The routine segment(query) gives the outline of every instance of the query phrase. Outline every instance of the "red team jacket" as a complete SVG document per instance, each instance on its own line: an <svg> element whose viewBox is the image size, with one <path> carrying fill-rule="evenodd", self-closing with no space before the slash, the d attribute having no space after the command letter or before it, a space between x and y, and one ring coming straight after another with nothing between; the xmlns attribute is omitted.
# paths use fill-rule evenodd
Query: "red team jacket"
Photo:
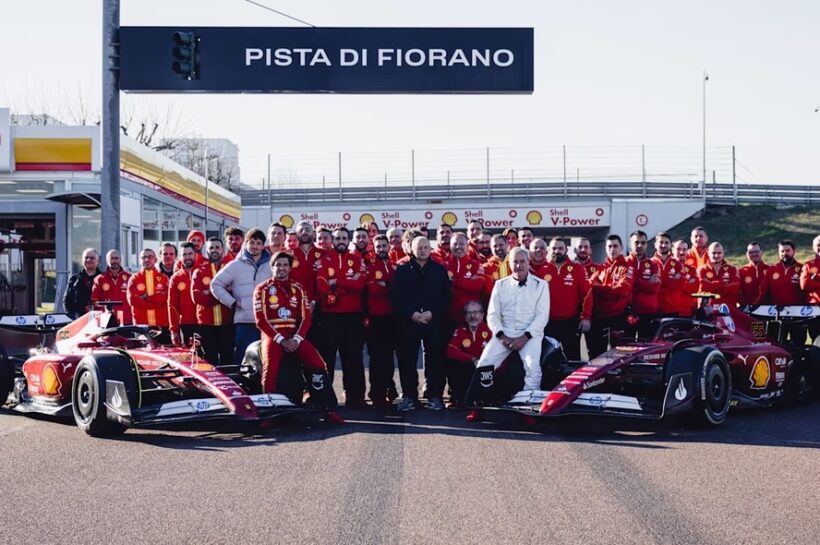
<svg viewBox="0 0 820 545"><path fill-rule="evenodd" d="M459 362L472 363L475 358L479 358L484 348L492 337L492 334L486 322L481 322L478 326L475 332L470 331L469 327L466 325L459 326L454 332L449 342L446 353L448 358Z"/></svg>
<svg viewBox="0 0 820 545"><path fill-rule="evenodd" d="M390 302L389 293L389 288L394 276L396 268L396 264L386 261L377 258L367 269L367 281L366 285L367 295L367 307L369 316L384 316L395 312ZM385 285L380 285L383 281Z"/></svg>
<svg viewBox="0 0 820 545"><path fill-rule="evenodd" d="M363 312L362 293L366 287L367 273L366 265L358 254L347 251L340 253L332 249L323 259L317 273L317 290L322 300L322 310L331 313L344 313ZM328 281L335 278L337 280L335 290L331 289ZM359 274L359 278L354 280L355 274Z"/></svg>
<svg viewBox="0 0 820 545"><path fill-rule="evenodd" d="M594 316L601 318L608 318L616 316L625 312L632 299L634 270L626 261L626 257L622 255L613 260L608 258L591 282L594 296L593 309Z"/></svg>
<svg viewBox="0 0 820 545"><path fill-rule="evenodd" d="M725 303L731 308L736 307L737 299L740 287L740 283L736 268L724 262L717 270L710 262L698 268L697 272L699 280L699 287L700 291L705 292L718 293L721 297L716 303L721 304Z"/></svg>
<svg viewBox="0 0 820 545"><path fill-rule="evenodd" d="M796 262L791 266L787 268L782 261L772 265L766 270L764 280L765 299L768 303L776 305L800 305L804 304L804 295L800 286L800 278L802 266L800 263Z"/></svg>
<svg viewBox="0 0 820 545"><path fill-rule="evenodd" d="M175 333L179 332L179 325L196 325L197 321L196 316L196 305L192 296L192 276L193 270L180 269L174 273L169 281L168 302L168 313L170 330Z"/></svg>
<svg viewBox="0 0 820 545"><path fill-rule="evenodd" d="M681 264L683 272L682 277L683 282L675 300L675 313L682 317L693 317L697 301L691 296L700 290L699 280L696 268L684 263Z"/></svg>
<svg viewBox="0 0 820 545"><path fill-rule="evenodd" d="M326 255L325 251L314 246L310 250L306 252L300 247L293 250L292 254L294 258L290 275L291 280L299 283L303 288L309 301L316 301L317 293L316 282L317 272L321 264L322 258Z"/></svg>
<svg viewBox="0 0 820 545"><path fill-rule="evenodd" d="M483 267L479 260L473 259L466 255L459 259L451 254L445 264L451 283L450 319L455 323L463 322L464 310L464 305L471 300L481 301L482 293L485 287L485 276Z"/></svg>
<svg viewBox="0 0 820 545"><path fill-rule="evenodd" d="M657 298L658 304L657 311L665 315L678 313L677 306L677 300L686 280L684 266L675 258L670 256L664 263L657 254L653 256L652 261L656 264L661 281Z"/></svg>
<svg viewBox="0 0 820 545"><path fill-rule="evenodd" d="M127 301L127 287L131 274L123 270L115 279L109 269L108 269L94 279L92 290L92 302L95 304L100 301L111 300L122 301L121 305L114 306L112 310L115 314L120 325L127 325L132 324L132 313L131 308Z"/></svg>
<svg viewBox="0 0 820 545"><path fill-rule="evenodd" d="M550 295L550 320L565 320L580 317L581 321L591 319L593 300L591 287L587 279L585 269L576 263L566 260L559 269L552 261L545 267L546 273L542 278L548 282Z"/></svg>
<svg viewBox="0 0 820 545"><path fill-rule="evenodd" d="M820 255L814 259L805 263L801 270L800 281L800 286L805 294L805 302L809 304L820 304Z"/></svg>
<svg viewBox="0 0 820 545"><path fill-rule="evenodd" d="M760 304L765 301L764 283L765 277L765 272L770 267L761 261L757 265L750 263L739 268L738 272L740 280L740 290L738 296L738 303L742 306Z"/></svg>
<svg viewBox="0 0 820 545"><path fill-rule="evenodd" d="M638 260L637 256L630 254L626 259L628 265L632 267L634 272L633 285L632 310L636 313L641 314L653 314L658 312L658 294L661 284L659 283L651 283L649 278L653 275L659 275L659 268L657 263L648 257Z"/></svg>
<svg viewBox="0 0 820 545"><path fill-rule="evenodd" d="M232 310L219 302L210 291L210 285L213 278L223 265L224 261L217 264L209 262L194 271L192 277L192 295L196 308L196 320L199 325L219 326L232 324L233 318Z"/></svg>
<svg viewBox="0 0 820 545"><path fill-rule="evenodd" d="M169 280L166 275L155 269L142 269L130 277L128 285L128 301L132 309L135 324L163 327L168 327L168 294ZM145 300L140 296L146 295Z"/></svg>

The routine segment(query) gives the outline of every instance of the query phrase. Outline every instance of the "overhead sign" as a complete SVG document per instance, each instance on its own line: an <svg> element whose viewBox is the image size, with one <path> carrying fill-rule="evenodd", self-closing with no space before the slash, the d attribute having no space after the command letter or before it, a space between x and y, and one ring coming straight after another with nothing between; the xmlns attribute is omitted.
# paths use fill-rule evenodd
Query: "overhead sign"
<svg viewBox="0 0 820 545"><path fill-rule="evenodd" d="M120 31L120 88L125 91L144 92L210 92L383 93L531 93L533 89L533 28L356 28L122 27Z"/></svg>
<svg viewBox="0 0 820 545"><path fill-rule="evenodd" d="M328 210L306 211L302 209L284 209L274 208L273 219L282 223L289 228L301 221L309 221L316 227L323 225L331 228L340 227L352 228L365 223L376 222L381 230L397 227L403 229L425 227L434 229L443 223L459 228L465 228L470 221L476 220L481 222L488 230L499 231L509 227L519 227L529 226L534 228L567 229L606 227L610 226L610 215L609 206L556 207L480 208L470 209L441 206L419 209L387 210L374 207L370 209L348 210Z"/></svg>

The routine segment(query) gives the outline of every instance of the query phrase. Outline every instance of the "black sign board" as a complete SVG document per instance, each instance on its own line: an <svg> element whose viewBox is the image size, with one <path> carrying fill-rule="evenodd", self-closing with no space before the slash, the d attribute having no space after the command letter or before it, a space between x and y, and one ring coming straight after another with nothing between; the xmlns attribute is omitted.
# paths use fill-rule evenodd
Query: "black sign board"
<svg viewBox="0 0 820 545"><path fill-rule="evenodd" d="M121 27L120 32L120 88L125 91L140 92L274 93L279 92L310 93L531 93L533 89L533 28L336 28L150 27Z"/></svg>

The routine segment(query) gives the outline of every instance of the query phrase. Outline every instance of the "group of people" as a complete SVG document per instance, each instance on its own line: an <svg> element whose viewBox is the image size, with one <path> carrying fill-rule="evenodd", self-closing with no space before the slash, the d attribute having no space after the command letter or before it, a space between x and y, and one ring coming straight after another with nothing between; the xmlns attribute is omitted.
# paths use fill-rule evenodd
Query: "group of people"
<svg viewBox="0 0 820 545"><path fill-rule="evenodd" d="M290 356L304 366L309 390L327 392L331 409L338 403L330 387L339 355L346 406L387 408L399 395L393 378L397 361L402 395L397 409L408 412L420 406L417 360L422 349L425 382L422 394L431 409L443 410L445 387L452 406L461 407L475 367L491 365L497 369L513 351L519 354L525 370L524 389L539 389L541 344L545 335L558 341L569 359L581 360L581 336L585 336L590 359L604 352L612 340L649 337L653 319L669 316L692 316L696 310L695 292L715 293L728 305L769 303L779 305L820 304L820 235L813 240L814 260L802 265L794 260L794 243L785 239L778 245L780 260L775 265L762 264L759 244L748 245L749 264L737 269L725 261L723 247L698 226L692 231L691 244L662 232L654 235L654 255L648 256L648 234L637 230L629 236L627 252L619 235L607 236L605 263L592 262L590 241L581 237L574 248L575 260L570 259L568 243L561 237L539 238L527 227L491 234L476 220L462 233L445 224L438 226L434 250L425 229L391 229L382 235L374 222L354 229L318 227L303 220L291 230L277 221L266 230L229 227L221 240L192 230L179 251L170 243L160 247L161 261L148 247L140 253L141 269L132 275L122 269L119 251L107 252L105 273L98 269L99 256L93 248L83 251L83 270L71 277L64 301L66 312L75 317L108 300L121 324L143 324L161 329L160 344L187 344L198 333L204 358L215 365L238 365L250 343L261 339L263 391L277 392L280 366ZM363 352L366 346L369 356L369 386L365 380ZM812 338L820 333L816 324L810 331Z"/></svg>

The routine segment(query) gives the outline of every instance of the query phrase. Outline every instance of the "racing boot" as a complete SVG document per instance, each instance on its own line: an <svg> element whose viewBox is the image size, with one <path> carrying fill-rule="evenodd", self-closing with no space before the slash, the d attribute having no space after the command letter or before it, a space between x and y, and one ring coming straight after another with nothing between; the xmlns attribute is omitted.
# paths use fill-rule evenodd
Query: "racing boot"
<svg viewBox="0 0 820 545"><path fill-rule="evenodd" d="M329 410L324 417L325 422L333 424L340 425L345 424L345 420L335 411Z"/></svg>
<svg viewBox="0 0 820 545"><path fill-rule="evenodd" d="M481 414L479 409L473 409L468 412L468 414L466 417L466 421L469 422L475 422L479 420Z"/></svg>

